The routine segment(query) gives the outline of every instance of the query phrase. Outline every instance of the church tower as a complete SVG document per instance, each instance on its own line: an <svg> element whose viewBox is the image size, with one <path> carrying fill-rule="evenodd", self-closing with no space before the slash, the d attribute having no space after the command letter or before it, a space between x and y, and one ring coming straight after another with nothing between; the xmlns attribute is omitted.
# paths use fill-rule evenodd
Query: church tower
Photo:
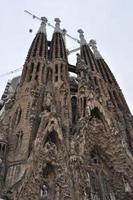
<svg viewBox="0 0 133 200"><path fill-rule="evenodd" d="M47 18L41 17L42 23L32 43L25 61L21 77L19 82L13 93L6 95L0 111L0 198L11 200L129 200L133 199L133 118L120 88L114 76L109 67L101 55L94 40L90 40L89 44L85 39L83 30L79 29L80 52L77 56L77 61L76 65L71 65L68 60L68 50L66 49L65 38L66 31L60 28L60 19L55 17L55 23L54 32L50 41L47 38L47 30L46 32ZM71 72L75 73L74 77L71 76ZM11 82L8 89L10 92Z"/></svg>

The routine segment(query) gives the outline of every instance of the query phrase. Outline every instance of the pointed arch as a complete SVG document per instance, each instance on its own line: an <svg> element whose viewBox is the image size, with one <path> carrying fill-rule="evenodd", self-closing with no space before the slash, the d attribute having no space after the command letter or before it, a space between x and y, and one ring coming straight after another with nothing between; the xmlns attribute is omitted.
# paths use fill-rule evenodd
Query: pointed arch
<svg viewBox="0 0 133 200"><path fill-rule="evenodd" d="M52 82L53 72L51 68L49 66L46 71L46 83L51 82Z"/></svg>
<svg viewBox="0 0 133 200"><path fill-rule="evenodd" d="M46 144L47 144L54 147L58 150L60 142L61 142L62 138L61 130L60 130L57 119L55 119L55 118L51 116L48 122L49 123L44 123L47 124L46 128L43 134L44 134L43 138L44 137L42 145L43 145L44 148Z"/></svg>
<svg viewBox="0 0 133 200"><path fill-rule="evenodd" d="M91 111L91 119L94 117L99 120L103 119L102 118L102 113L100 111L98 107L94 107Z"/></svg>
<svg viewBox="0 0 133 200"><path fill-rule="evenodd" d="M49 132L48 133L44 143L45 145L48 141L50 144L52 143L56 145L57 147L58 145L58 135L56 131L54 130L53 130Z"/></svg>
<svg viewBox="0 0 133 200"><path fill-rule="evenodd" d="M90 118L90 120L94 118L94 117L99 120L104 121L102 122L106 121L109 126L110 123L110 117L106 109L105 110L105 106L104 108L101 103L98 102L100 101L94 100L93 101L93 102L89 100L87 100L87 110L89 111L87 111Z"/></svg>

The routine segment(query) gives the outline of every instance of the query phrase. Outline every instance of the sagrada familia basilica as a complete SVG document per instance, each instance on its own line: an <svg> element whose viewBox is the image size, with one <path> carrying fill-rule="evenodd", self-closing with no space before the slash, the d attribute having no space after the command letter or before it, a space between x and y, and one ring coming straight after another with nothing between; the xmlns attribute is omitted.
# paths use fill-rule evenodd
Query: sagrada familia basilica
<svg viewBox="0 0 133 200"><path fill-rule="evenodd" d="M120 88L116 80L109 67L99 52L95 40L90 40L89 45L85 40L83 31L79 28L80 52L77 56L77 62L75 66L68 63L68 56L69 52L66 48L64 36L60 27L60 21L57 17L55 20L55 29L51 41L47 40L46 27L47 19L43 16L41 25L32 43L25 61L21 77L14 78L11 83L8 83L0 102L0 198L4 200L133 200L133 118ZM76 73L74 77L70 75L71 72Z"/></svg>

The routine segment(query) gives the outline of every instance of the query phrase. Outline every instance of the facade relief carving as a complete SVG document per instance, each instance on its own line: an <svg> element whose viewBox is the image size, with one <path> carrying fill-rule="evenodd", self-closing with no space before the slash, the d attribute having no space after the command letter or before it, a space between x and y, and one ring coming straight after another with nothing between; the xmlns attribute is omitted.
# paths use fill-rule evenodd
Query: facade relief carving
<svg viewBox="0 0 133 200"><path fill-rule="evenodd" d="M91 45L85 40L83 30L79 29L80 54L77 54L77 62L76 66L72 65L68 63L67 52L64 41L66 31L63 31L63 38L60 26L60 19L55 18L55 30L51 41L47 41L46 27L47 19L43 16L39 30L34 39L25 62L20 84L18 82L14 93L10 92L6 89L0 102L0 198L10 200L129 200L133 199L133 158L132 154L133 150L133 118L129 110L122 93L112 73L104 60L99 53L95 41L91 40ZM71 77L70 72L75 73L75 77Z"/></svg>

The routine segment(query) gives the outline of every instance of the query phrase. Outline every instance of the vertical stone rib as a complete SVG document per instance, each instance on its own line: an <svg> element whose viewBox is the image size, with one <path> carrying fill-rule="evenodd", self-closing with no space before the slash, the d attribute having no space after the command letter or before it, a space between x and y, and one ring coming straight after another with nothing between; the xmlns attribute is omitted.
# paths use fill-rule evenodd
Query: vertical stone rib
<svg viewBox="0 0 133 200"><path fill-rule="evenodd" d="M42 22L37 34L36 35L32 43L28 53L24 67L22 74L21 81L20 80L20 85L22 85L24 81L26 81L30 82L32 78L33 79L41 80L40 78L38 79L39 71L38 74L35 75L36 72L34 71L37 69L32 69L32 71L31 70L31 62L34 63L34 68L37 68L36 64L36 60L37 61L41 59L43 63L48 57L48 45L46 33L46 24L47 20L46 18L42 18ZM33 71L34 73L34 77L32 72Z"/></svg>

